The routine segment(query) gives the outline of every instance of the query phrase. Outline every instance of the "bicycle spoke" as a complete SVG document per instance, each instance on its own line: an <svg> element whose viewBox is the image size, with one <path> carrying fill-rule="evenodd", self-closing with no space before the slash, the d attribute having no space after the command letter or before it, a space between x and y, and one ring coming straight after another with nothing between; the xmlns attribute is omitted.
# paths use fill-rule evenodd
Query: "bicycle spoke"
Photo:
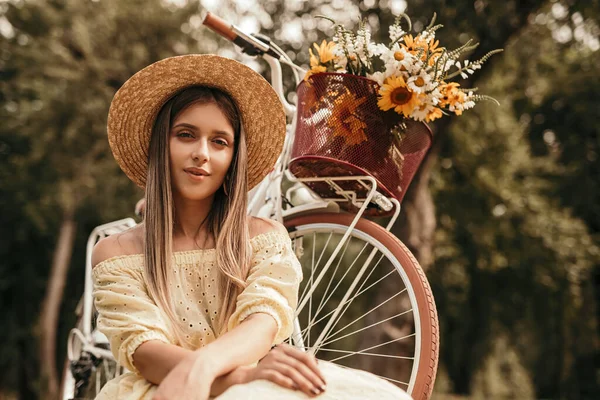
<svg viewBox="0 0 600 400"><path fill-rule="evenodd" d="M359 354L359 355L363 355L377 357L390 358L408 360L413 360L414 362L414 357L400 356L391 355L374 353L364 353L364 352ZM356 352L354 351L341 350L337 349L327 348L322 347L319 351L324 351L340 353L344 353L352 355L356 354Z"/></svg>
<svg viewBox="0 0 600 400"><path fill-rule="evenodd" d="M346 276L352 269L358 260L363 251L366 246L365 244L361 250L359 255L354 261L348 268L338 283L323 303L324 304L328 302L331 298L337 289L341 284ZM309 322L308 326L313 326L316 324L313 322ZM322 310L318 310L316 314L315 315L315 320L320 311ZM330 315L335 312L334 308L328 315ZM320 321L324 319L323 317Z"/></svg>
<svg viewBox="0 0 600 400"><path fill-rule="evenodd" d="M311 269L310 280L310 284L306 286L308 287L310 286L314 291L313 284L314 280L315 262L314 264L315 258L315 253L316 245L315 247L316 237L316 232L314 232L313 235L312 258ZM309 300L308 315L308 319L307 324L311 324L312 301L312 297L311 295ZM310 347L310 331L308 331L307 346Z"/></svg>
<svg viewBox="0 0 600 400"><path fill-rule="evenodd" d="M323 344L333 328L340 322L343 316L350 306L348 304L345 308L343 307L337 310L327 324L319 336L315 345L317 352L319 346L323 345ZM344 295L341 301L344 302L352 293L360 282L361 278L364 274L378 251L378 249L374 246L364 263L351 283L349 288ZM378 265L378 261L375 266ZM364 285L364 280L362 286Z"/></svg>
<svg viewBox="0 0 600 400"><path fill-rule="evenodd" d="M335 362L353 355L358 355L362 353L366 352L375 348L381 347L386 345L392 343L409 338L415 336L415 333L412 333L412 334L404 336L400 338L397 338L381 344L375 345L365 349L355 352L351 354L336 358L337 359L330 360L331 362Z"/></svg>
<svg viewBox="0 0 600 400"><path fill-rule="evenodd" d="M344 248L340 256L337 264L330 279L322 297L321 296L321 301L317 310L315 314L315 318L325 306L326 302L325 297L327 294L335 277L340 266L346 251L352 239L353 238L349 238L344 246Z"/></svg>
<svg viewBox="0 0 600 400"><path fill-rule="evenodd" d="M348 267L346 271L332 291L323 303L328 303L331 298L335 292L342 283L345 278L349 273L360 258L363 252L367 245L368 244L365 244L350 266ZM347 240L349 241L352 239L350 238Z"/></svg>
<svg viewBox="0 0 600 400"><path fill-rule="evenodd" d="M347 240L344 248L338 262L323 294L321 297L321 301L313 317L309 319L307 326L308 329L305 329L301 332L305 333L317 323L319 323L315 321L322 310L324 308L327 301L326 296L332 284L338 269L341 264L341 262L350 242L351 238ZM309 313L312 312L312 304L309 304ZM330 232L330 239L332 234ZM324 318L322 318L318 321L320 321Z"/></svg>
<svg viewBox="0 0 600 400"><path fill-rule="evenodd" d="M325 246L324 246L323 250L319 256L319 258L315 267L315 269L317 268L320 263L324 253L333 233L330 233L330 234ZM305 285L301 296L299 296L299 303L302 301L307 294L306 292L311 289L311 285ZM313 241L313 252L315 247ZM314 265L314 261L313 259L312 265ZM296 240L299 238L295 238ZM295 244L295 239L294 242Z"/></svg>
<svg viewBox="0 0 600 400"><path fill-rule="evenodd" d="M356 295L358 296L361 292L360 292L362 288L366 283L379 264L383 256L384 255L382 255L372 268L371 270L360 286L357 290L358 294ZM351 300L350 302L346 302L338 307L344 307L343 311L339 314L337 321L331 326L331 331L337 325L349 308L351 304ZM330 335L326 336L323 341L325 341L332 336ZM354 297L351 298L353 299L357 296ZM341 329L345 329L345 326L344 328Z"/></svg>
<svg viewBox="0 0 600 400"><path fill-rule="evenodd" d="M354 334L370 328L379 325L392 319L406 314L410 312L412 312L412 307L411 309L397 314L393 316L372 324L366 327L357 330L343 336L327 342L324 341L323 345L327 345L336 342Z"/></svg>
<svg viewBox="0 0 600 400"><path fill-rule="evenodd" d="M370 310L366 312L334 333L332 333L329 337L328 335L328 339L332 339L333 338L341 332L358 321L371 313L384 305L406 291L406 289L404 289L389 298L381 303ZM407 311L404 313L411 311L412 311L412 309Z"/></svg>
<svg viewBox="0 0 600 400"><path fill-rule="evenodd" d="M393 269L381 278L366 288L359 292L354 296L339 306L343 306L349 303L350 303L359 296L366 292L373 287L378 283L397 271ZM302 332L304 332L308 329L310 329L315 325L322 321L329 316L334 313L335 310L333 310L328 313L312 324L303 329Z"/></svg>
<svg viewBox="0 0 600 400"><path fill-rule="evenodd" d="M377 375L381 378L395 383L401 384L405 386L409 386L409 384L405 382L391 378L385 376L379 375Z"/></svg>

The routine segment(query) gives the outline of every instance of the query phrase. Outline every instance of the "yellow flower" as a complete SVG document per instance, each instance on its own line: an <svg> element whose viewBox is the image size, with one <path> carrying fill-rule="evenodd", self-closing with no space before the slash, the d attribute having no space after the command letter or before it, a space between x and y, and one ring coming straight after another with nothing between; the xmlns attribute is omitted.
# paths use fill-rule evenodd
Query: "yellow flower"
<svg viewBox="0 0 600 400"><path fill-rule="evenodd" d="M439 43L439 39L434 42L434 39L431 39L428 45L428 49L431 54L429 60L428 65L433 66L441 54L443 53L444 49L443 47L438 47ZM424 61L426 58L426 53L423 59Z"/></svg>
<svg viewBox="0 0 600 400"><path fill-rule="evenodd" d="M319 61L317 57L313 54L312 49L309 49L310 59L310 65L311 67L315 67L319 66Z"/></svg>
<svg viewBox="0 0 600 400"><path fill-rule="evenodd" d="M429 41L428 45L428 49L430 53L440 53L444 50L443 49L442 47L438 47L439 43L439 40L436 40L435 43L433 38Z"/></svg>
<svg viewBox="0 0 600 400"><path fill-rule="evenodd" d="M313 47L314 47L318 55L319 60L321 64L325 64L336 59L333 53L333 49L335 46L335 42L328 42L324 39L319 47L316 43L313 43ZM312 57L311 59L311 67L312 65ZM312 56L312 51L311 54Z"/></svg>
<svg viewBox="0 0 600 400"><path fill-rule="evenodd" d="M394 59L397 61L403 61L405 57L404 58L404 54L400 51L396 51L394 54Z"/></svg>
<svg viewBox="0 0 600 400"><path fill-rule="evenodd" d="M412 35L408 34L409 35L405 35L403 39L404 43L401 43L401 46L408 52L414 55L417 54L420 48L424 48L426 53L427 48L427 44L418 34L414 39Z"/></svg>
<svg viewBox="0 0 600 400"><path fill-rule="evenodd" d="M343 136L348 145L354 145L359 144L367 140L365 133L366 124L357 116L356 109L367 100L363 98L356 99L352 93L346 89L346 92L342 94L335 99L331 117L327 120L327 124L333 131L334 136Z"/></svg>
<svg viewBox="0 0 600 400"><path fill-rule="evenodd" d="M443 114L442 113L441 109L440 109L436 107L432 109L426 117L426 122L430 122L436 119L441 118Z"/></svg>
<svg viewBox="0 0 600 400"><path fill-rule="evenodd" d="M464 101L464 93L457 88L461 85L455 82L451 82L447 84L443 83L440 87L440 93L442 94L442 98L440 100L440 106L443 107L454 106L456 103Z"/></svg>
<svg viewBox="0 0 600 400"><path fill-rule="evenodd" d="M394 76L386 79L379 91L379 96L378 104L379 108L385 111L393 108L397 112L409 116L413 111L415 107L419 105L419 102L417 94L409 90L402 76Z"/></svg>
<svg viewBox="0 0 600 400"><path fill-rule="evenodd" d="M306 81L312 75L317 73L326 72L327 68L324 66L315 66L305 73L304 80Z"/></svg>
<svg viewBox="0 0 600 400"><path fill-rule="evenodd" d="M410 35L405 35L403 39L405 43L401 43L401 45L406 51L416 56L421 50L421 60L424 61L427 59L427 52L430 51L430 58L428 64L432 66L443 51L443 47L439 47L439 40L434 40L433 38L427 43L419 34L414 38Z"/></svg>

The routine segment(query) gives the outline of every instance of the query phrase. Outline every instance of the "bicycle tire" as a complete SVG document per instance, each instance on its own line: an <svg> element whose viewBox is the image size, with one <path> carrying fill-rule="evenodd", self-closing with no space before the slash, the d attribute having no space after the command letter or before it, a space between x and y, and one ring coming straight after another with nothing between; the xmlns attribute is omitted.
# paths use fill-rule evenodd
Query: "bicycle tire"
<svg viewBox="0 0 600 400"><path fill-rule="evenodd" d="M420 343L419 360L413 386L409 393L416 400L426 400L430 398L433 390L437 368L439 352L439 328L436 308L431 289L424 272L414 256L402 242L394 235L372 221L360 218L353 230L372 237L390 251L400 264L406 275L408 281L404 284L412 287L418 310L420 329ZM283 223L291 234L299 227L309 225L317 226L321 224L335 225L347 229L355 217L351 214L317 213L289 218Z"/></svg>

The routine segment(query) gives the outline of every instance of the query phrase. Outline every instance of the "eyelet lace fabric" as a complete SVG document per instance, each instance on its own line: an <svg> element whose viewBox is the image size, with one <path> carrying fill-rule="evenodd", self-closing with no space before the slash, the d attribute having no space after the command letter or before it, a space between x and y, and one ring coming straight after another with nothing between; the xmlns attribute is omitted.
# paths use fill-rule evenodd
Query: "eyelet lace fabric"
<svg viewBox="0 0 600 400"><path fill-rule="evenodd" d="M151 340L159 340L166 343L177 344L168 320L151 298L145 285L143 255L137 254L110 258L98 264L92 271L94 287L94 302L98 313L97 328L107 336L116 360L130 372L108 383L97 399L145 399L156 388L143 378L135 366L132 358L135 351L142 343ZM228 330L233 329L254 313L265 313L271 315L277 323L278 329L274 343L280 343L292 334L294 311L297 305L299 285L302 279L301 267L291 247L291 241L287 235L277 232L268 232L252 237L251 243L253 251L247 285L237 299L235 312L228 321ZM214 249L177 252L173 254L173 278L170 284L176 313L189 341L197 348L207 345L217 338L216 326L222 301L217 285L218 268L215 263L216 253Z"/></svg>
<svg viewBox="0 0 600 400"><path fill-rule="evenodd" d="M137 254L110 258L98 264L92 271L95 306L98 312L97 328L108 337L115 359L130 371L106 383L96 400L151 400L157 387L143 378L135 366L132 356L137 348L143 343L150 340L159 340L166 343L177 344L167 319L149 295L145 284L143 255ZM298 291L302 276L301 266L292 249L290 238L281 232L268 232L251 238L253 252L247 286L237 298L235 311L228 321L228 330L233 329L254 313L265 313L271 315L277 323L278 329L274 343L279 343L291 335L293 329L294 313L298 300ZM217 339L216 323L222 300L217 285L218 268L215 249L177 252L173 254L173 277L170 288L179 322L190 342L198 349ZM368 373L342 368L329 363L319 363L328 381L328 389L319 399L405 399L407 395L393 385ZM266 381L255 381L248 384L234 386L220 396L218 400L245 399L298 399L309 398L301 393L288 390Z"/></svg>

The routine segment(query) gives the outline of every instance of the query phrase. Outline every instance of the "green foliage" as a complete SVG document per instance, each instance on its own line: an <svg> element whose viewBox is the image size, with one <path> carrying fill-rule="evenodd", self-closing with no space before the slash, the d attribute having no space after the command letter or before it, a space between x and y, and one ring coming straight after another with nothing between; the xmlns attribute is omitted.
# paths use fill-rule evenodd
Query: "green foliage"
<svg viewBox="0 0 600 400"><path fill-rule="evenodd" d="M447 374L449 391L481 398L598 398L593 359L598 356L598 292L600 229L600 144L597 106L599 102L598 53L573 42L558 43L551 35L564 24L575 31L574 12L579 12L586 27L600 19L598 1L483 1L411 0L407 10L417 31L428 25L435 11L444 27L444 44L449 48L461 47L471 37L480 44L468 58L478 60L493 48L506 48L505 52L490 59L486 74L477 74L478 81L464 82L463 87L477 86L500 101L501 108L487 102L459 118L435 127L442 138L439 164L432 177L438 221L434 264L429 273L439 311L442 337L441 366ZM182 8L161 0L33 1L0 2L0 14L12 25L12 34L0 37L0 259L0 372L0 393L17 392L20 398L36 398L38 386L36 324L63 210L76 209L78 231L63 306L58 354L63 355L66 333L74 323L73 310L82 291L85 242L93 226L129 215L140 193L119 170L110 153L105 132L107 109L116 90L136 71L158 59L182 53L215 52L236 57L231 45L200 27L198 1L190 1ZM381 42L396 17L387 7L389 2L312 1L294 2L262 0L252 10L243 2L219 2L218 14L240 25L250 16L301 65L308 66L308 45L331 34L331 23L314 19L315 15L326 15L350 28L364 17L373 28L373 39ZM568 5L566 17L549 18L556 3ZM299 38L291 34L294 23L301 28ZM294 88L288 74L287 89Z"/></svg>
<svg viewBox="0 0 600 400"><path fill-rule="evenodd" d="M600 176L595 156L598 150L598 121L590 112L599 89L597 71L590 68L598 54L584 49L570 50L554 41L547 27L532 25L512 41L503 59L481 86L499 100L503 106L483 105L473 114L455 121L441 155L441 169L434 179L439 226L437 231L436 262L430 274L440 310L443 348L442 356L457 391L483 395L493 382L482 382L481 377L491 356L499 363L509 350L518 354L518 360L506 363L504 373L527 370L537 396L547 398L594 398L599 389L588 371L593 371L593 359L598 352L596 304L592 277L600 262L600 242L598 232L598 187ZM506 398L532 398L525 384L525 392L511 391ZM507 349L497 353L498 340L511 339Z"/></svg>

